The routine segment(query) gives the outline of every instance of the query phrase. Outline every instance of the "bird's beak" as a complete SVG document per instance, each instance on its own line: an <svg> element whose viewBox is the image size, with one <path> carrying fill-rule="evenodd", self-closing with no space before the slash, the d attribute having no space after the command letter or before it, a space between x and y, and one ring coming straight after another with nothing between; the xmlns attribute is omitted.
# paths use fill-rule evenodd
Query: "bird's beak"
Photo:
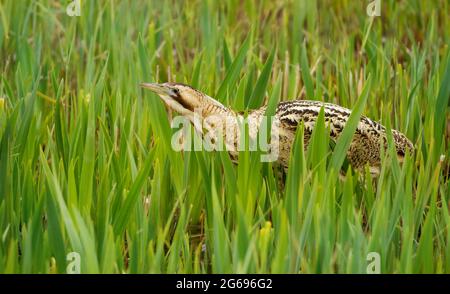
<svg viewBox="0 0 450 294"><path fill-rule="evenodd" d="M141 82L140 87L148 89L155 93L159 95L168 96L170 96L170 88L161 84L153 83L142 83Z"/></svg>
<svg viewBox="0 0 450 294"><path fill-rule="evenodd" d="M150 90L156 94L172 109L183 115L188 115L192 113L190 106L183 102L182 98L174 95L173 90L170 86L162 84L152 83L140 83L140 87Z"/></svg>

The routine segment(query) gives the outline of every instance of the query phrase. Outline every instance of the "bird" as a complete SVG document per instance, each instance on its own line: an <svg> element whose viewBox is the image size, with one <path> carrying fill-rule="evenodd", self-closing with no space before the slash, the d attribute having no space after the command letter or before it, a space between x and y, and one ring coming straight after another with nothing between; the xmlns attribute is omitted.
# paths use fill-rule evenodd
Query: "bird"
<svg viewBox="0 0 450 294"><path fill-rule="evenodd" d="M181 83L168 82L164 83L141 83L140 86L157 94L170 109L187 118L201 135L210 134L213 142L222 139L232 160L236 161L239 154L237 146L239 142L239 121L245 120L244 113L233 110L206 94L188 85ZM325 123L328 127L331 140L336 142L343 130L351 114L351 110L335 104L312 100L291 100L279 102L276 108L273 121L278 138L278 155L276 161L287 170L289 166L289 159L297 128L302 124L304 125L304 147L307 148L321 109L323 109ZM381 124L365 116L361 116L346 155L349 162L353 169L363 171L367 164L371 174L376 175L380 173L382 148L387 148L387 129ZM414 150L413 144L404 134L397 130L391 129L392 136L399 162L403 162L407 152L412 154ZM248 129L249 137L254 138L256 137L268 105L247 112ZM271 141L270 148L274 146Z"/></svg>

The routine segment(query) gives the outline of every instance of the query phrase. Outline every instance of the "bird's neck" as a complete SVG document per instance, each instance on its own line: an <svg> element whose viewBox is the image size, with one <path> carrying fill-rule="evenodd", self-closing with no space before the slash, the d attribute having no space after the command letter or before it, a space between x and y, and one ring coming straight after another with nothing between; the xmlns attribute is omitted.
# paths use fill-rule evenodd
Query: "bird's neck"
<svg viewBox="0 0 450 294"><path fill-rule="evenodd" d="M202 110L202 116L203 126L207 131L218 130L239 134L243 124L247 125L251 137L255 136L263 119L266 107L264 106L258 109L250 111L246 113L242 112L237 112L232 109L225 106L216 100L208 97L215 102L205 104Z"/></svg>

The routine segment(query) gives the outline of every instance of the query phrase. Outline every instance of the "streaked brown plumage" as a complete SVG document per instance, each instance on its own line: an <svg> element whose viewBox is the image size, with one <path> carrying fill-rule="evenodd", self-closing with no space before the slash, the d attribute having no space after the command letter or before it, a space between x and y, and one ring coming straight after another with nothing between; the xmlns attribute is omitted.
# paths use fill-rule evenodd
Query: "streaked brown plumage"
<svg viewBox="0 0 450 294"><path fill-rule="evenodd" d="M308 146L309 140L315 125L321 107L323 107L325 122L330 130L330 138L335 141L341 133L351 113L349 109L334 104L317 101L299 100L279 102L275 114L275 121L279 128L279 156L278 161L284 168L288 166L290 152L298 125L303 121L305 146ZM200 112L202 116L207 118L204 122L206 130L212 130L224 125L224 131L236 134L224 140L227 146L235 146L239 134L237 124L232 125L223 124L224 120L233 121L242 117L242 115L226 107L214 99L205 94L186 85L177 83L151 84L147 83L140 86L149 89L159 95L170 108L189 118L193 122L194 110ZM380 156L381 146L386 147L387 143L386 128L380 124L362 115L347 154L350 164L356 169L362 169L367 163L373 173L377 173L381 160ZM414 146L404 134L396 130L391 130L399 159L402 160L406 152L413 152ZM248 114L249 128L249 134L255 137L267 107L262 107L252 111ZM230 155L235 158L239 152L231 150ZM203 128L197 131L204 132Z"/></svg>

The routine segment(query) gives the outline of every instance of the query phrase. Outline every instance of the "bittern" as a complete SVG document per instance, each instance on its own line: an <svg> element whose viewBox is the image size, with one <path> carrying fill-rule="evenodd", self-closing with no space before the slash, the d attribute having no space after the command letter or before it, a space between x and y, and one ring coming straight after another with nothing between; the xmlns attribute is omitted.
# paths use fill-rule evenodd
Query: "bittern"
<svg viewBox="0 0 450 294"><path fill-rule="evenodd" d="M236 146L239 135L237 123L243 114L235 111L225 106L213 98L185 84L168 82L163 84L149 83L142 83L141 87L148 89L159 95L168 107L189 119L194 124L195 113L199 113L202 120L202 127L196 128L199 132L210 131L220 127L226 133L232 133L234 136L227 136L224 143L228 146ZM288 167L290 153L295 137L297 127L303 122L304 128L304 146L307 147L321 109L323 106L325 123L329 128L331 140L336 141L341 134L351 113L349 109L330 103L306 100L293 100L278 103L273 122L278 126L279 142L279 155L277 160L284 168ZM386 129L383 125L362 115L347 153L347 159L354 169L361 170L368 165L372 174L378 174L381 162L381 148L387 148L387 140ZM410 140L399 131L392 129L392 135L399 161L403 161L406 152L412 152L414 148ZM257 132L266 111L267 105L249 112L247 118L249 122L249 135L254 137ZM239 154L233 150L230 154L234 159Z"/></svg>

